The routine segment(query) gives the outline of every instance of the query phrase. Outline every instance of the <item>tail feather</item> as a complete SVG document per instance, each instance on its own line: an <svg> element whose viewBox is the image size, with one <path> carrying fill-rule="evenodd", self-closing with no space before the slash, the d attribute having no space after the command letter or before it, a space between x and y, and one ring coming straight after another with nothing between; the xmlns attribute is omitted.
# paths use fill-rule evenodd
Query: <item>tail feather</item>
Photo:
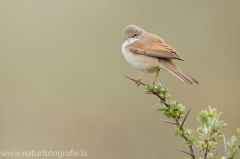
<svg viewBox="0 0 240 159"><path fill-rule="evenodd" d="M180 79L190 84L191 84L195 83L200 84L200 81L184 72L180 69L178 68L173 64L171 59L169 60L170 59L165 59L163 60L159 60L161 65L162 66L163 66L162 68L170 72L176 76Z"/></svg>
<svg viewBox="0 0 240 159"><path fill-rule="evenodd" d="M182 73L184 72L176 71L172 73L175 75L186 82L192 84L193 82L194 81L190 79L192 78L190 78L184 74Z"/></svg>
<svg viewBox="0 0 240 159"><path fill-rule="evenodd" d="M196 83L199 84L200 82L200 81L193 77L185 73L181 70L177 68L176 70L175 70L170 71L169 69L170 72L182 80L190 84Z"/></svg>
<svg viewBox="0 0 240 159"><path fill-rule="evenodd" d="M184 72L182 72L191 78L195 83L200 84L201 82L197 79L191 76Z"/></svg>

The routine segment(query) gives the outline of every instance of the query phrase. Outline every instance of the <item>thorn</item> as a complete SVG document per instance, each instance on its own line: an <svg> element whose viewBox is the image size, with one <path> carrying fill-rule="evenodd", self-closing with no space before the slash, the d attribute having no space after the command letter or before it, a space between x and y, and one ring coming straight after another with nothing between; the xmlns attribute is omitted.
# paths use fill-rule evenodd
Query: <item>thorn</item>
<svg viewBox="0 0 240 159"><path fill-rule="evenodd" d="M171 105L169 104L164 100L166 99L164 99L160 96L154 92L152 90L152 94L156 95L161 101L163 103L168 107ZM123 76L135 82L138 81L134 79L122 74ZM146 84L141 82L139 83L143 85L146 86Z"/></svg>
<svg viewBox="0 0 240 159"><path fill-rule="evenodd" d="M224 142L225 150L225 157L227 158L228 157L227 152L227 147L225 137L224 133L223 135Z"/></svg>
<svg viewBox="0 0 240 159"><path fill-rule="evenodd" d="M153 94L153 92L146 92L146 94Z"/></svg>
<svg viewBox="0 0 240 159"><path fill-rule="evenodd" d="M183 152L192 156L194 155L192 154L191 153L181 149L175 148L173 148L179 151Z"/></svg>
<svg viewBox="0 0 240 159"><path fill-rule="evenodd" d="M173 122L165 120L159 119L161 121L172 124L177 125L177 123L175 122Z"/></svg>
<svg viewBox="0 0 240 159"><path fill-rule="evenodd" d="M127 76L122 74L122 75L131 80L135 82L136 82L136 80ZM143 85L146 86L146 84L141 82L139 83Z"/></svg>
<svg viewBox="0 0 240 159"><path fill-rule="evenodd" d="M213 158L214 159L219 151L223 145L222 144L216 152Z"/></svg>
<svg viewBox="0 0 240 159"><path fill-rule="evenodd" d="M185 116L183 121L179 128L181 129L182 128L184 123L185 123L187 117L191 109L192 108L190 108L187 113L186 116Z"/></svg>
<svg viewBox="0 0 240 159"><path fill-rule="evenodd" d="M222 127L218 132L214 134L211 138L212 139L217 136L222 129Z"/></svg>
<svg viewBox="0 0 240 159"><path fill-rule="evenodd" d="M209 106L209 110L211 113L211 109L212 111L210 104Z"/></svg>

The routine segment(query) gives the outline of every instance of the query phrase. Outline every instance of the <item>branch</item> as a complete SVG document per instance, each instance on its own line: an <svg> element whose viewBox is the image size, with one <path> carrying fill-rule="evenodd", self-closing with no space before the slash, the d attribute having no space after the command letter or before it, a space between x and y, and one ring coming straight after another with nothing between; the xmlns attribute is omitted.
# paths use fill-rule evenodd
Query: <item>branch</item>
<svg viewBox="0 0 240 159"><path fill-rule="evenodd" d="M159 119L161 121L172 124L177 125L177 123L175 122L173 122L165 120Z"/></svg>
<svg viewBox="0 0 240 159"><path fill-rule="evenodd" d="M171 105L165 101L167 100L163 98L159 96L159 95L152 91L151 93L157 96L161 101L163 103L168 107ZM195 152L193 146L189 146L191 153L187 153L190 155L191 155L192 159L196 159L196 157ZM189 140L185 132L184 131L183 135L182 135L185 141L189 141ZM178 118L176 120L176 124L180 129L180 125L182 127ZM136 80L125 75L122 75L129 79L135 82L136 82ZM141 82L140 83L140 84L146 86L146 84ZM185 115L187 116L190 110L189 110L187 114ZM182 122L184 123L186 121ZM183 119L185 120L187 119Z"/></svg>
<svg viewBox="0 0 240 159"><path fill-rule="evenodd" d="M204 156L204 159L207 159L208 147L208 143L207 141L207 145Z"/></svg>
<svg viewBox="0 0 240 159"><path fill-rule="evenodd" d="M219 151L223 145L222 144L216 152L213 158L214 159L217 155Z"/></svg>
<svg viewBox="0 0 240 159"><path fill-rule="evenodd" d="M240 148L240 143L238 146L239 150Z"/></svg>
<svg viewBox="0 0 240 159"><path fill-rule="evenodd" d="M225 137L224 133L223 136L224 140L225 152L225 157L228 158L227 151L227 147Z"/></svg>
<svg viewBox="0 0 240 159"><path fill-rule="evenodd" d="M194 155L192 154L191 153L181 149L175 148L173 149L175 149L185 153L190 155L190 156Z"/></svg>
<svg viewBox="0 0 240 159"><path fill-rule="evenodd" d="M193 159L196 159L196 156L194 151L194 147L193 146L189 146L192 156ZM188 141L189 140L185 132L183 134L183 139L184 137L185 141ZM177 125L179 128L181 124L180 125L179 119L176 119Z"/></svg>
<svg viewBox="0 0 240 159"><path fill-rule="evenodd" d="M154 92L153 91L147 94L153 94L157 96L162 102L163 103L168 107L171 105L165 101L166 100ZM122 75L125 77L135 82L138 82L136 80L125 75ZM146 86L146 84L142 82L140 82L141 85Z"/></svg>
<svg viewBox="0 0 240 159"><path fill-rule="evenodd" d="M136 80L127 76L122 74L122 75L131 80L135 82L138 82ZM141 82L139 83L143 85L146 86L146 84Z"/></svg>
<svg viewBox="0 0 240 159"><path fill-rule="evenodd" d="M183 125L184 124L189 113L191 109L192 108L190 108L185 116L183 121L179 128L182 129Z"/></svg>

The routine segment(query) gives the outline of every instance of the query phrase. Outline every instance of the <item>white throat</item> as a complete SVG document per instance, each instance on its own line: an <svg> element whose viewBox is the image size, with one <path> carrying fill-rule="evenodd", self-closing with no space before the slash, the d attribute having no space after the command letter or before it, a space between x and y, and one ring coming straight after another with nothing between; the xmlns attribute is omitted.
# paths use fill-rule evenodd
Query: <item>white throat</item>
<svg viewBox="0 0 240 159"><path fill-rule="evenodd" d="M129 45L138 40L140 40L136 38L132 38L130 39L125 41L122 46L122 52L126 51L125 50L125 47L129 46Z"/></svg>

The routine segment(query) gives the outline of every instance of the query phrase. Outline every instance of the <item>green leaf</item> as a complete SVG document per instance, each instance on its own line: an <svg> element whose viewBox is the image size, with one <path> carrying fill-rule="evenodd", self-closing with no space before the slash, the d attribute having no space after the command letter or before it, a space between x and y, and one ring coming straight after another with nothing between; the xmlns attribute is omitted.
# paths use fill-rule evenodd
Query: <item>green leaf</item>
<svg viewBox="0 0 240 159"><path fill-rule="evenodd" d="M231 148L232 144L229 142L227 142L227 146L228 144Z"/></svg>
<svg viewBox="0 0 240 159"><path fill-rule="evenodd" d="M223 139L223 135L217 135L215 138L218 140L219 139Z"/></svg>
<svg viewBox="0 0 240 159"><path fill-rule="evenodd" d="M164 105L166 104L161 103L157 103L154 107L153 105L153 108L159 111L164 111L168 108Z"/></svg>
<svg viewBox="0 0 240 159"><path fill-rule="evenodd" d="M223 122L225 121L221 121L219 122L215 125L216 130L217 129L218 130L222 129L223 130L227 125L227 124Z"/></svg>
<svg viewBox="0 0 240 159"><path fill-rule="evenodd" d="M176 136L179 136L179 132L174 132L175 137Z"/></svg>
<svg viewBox="0 0 240 159"><path fill-rule="evenodd" d="M234 136L232 136L231 141L232 146L233 145L236 144L237 138Z"/></svg>
<svg viewBox="0 0 240 159"><path fill-rule="evenodd" d="M213 158L213 154L211 153L208 154L208 159L212 159Z"/></svg>
<svg viewBox="0 0 240 159"><path fill-rule="evenodd" d="M216 119L219 119L222 114L222 112L221 112L217 115Z"/></svg>
<svg viewBox="0 0 240 159"><path fill-rule="evenodd" d="M172 116L172 114L170 113L165 113L164 115L169 118L173 117Z"/></svg>
<svg viewBox="0 0 240 159"><path fill-rule="evenodd" d="M207 123L208 120L207 115L207 111L202 111L201 114L201 116L205 123Z"/></svg>
<svg viewBox="0 0 240 159"><path fill-rule="evenodd" d="M215 119L216 115L217 117L217 111L214 107L214 109L212 109L211 113Z"/></svg>
<svg viewBox="0 0 240 159"><path fill-rule="evenodd" d="M206 136L208 140L210 137L211 130L210 132L209 128Z"/></svg>
<svg viewBox="0 0 240 159"><path fill-rule="evenodd" d="M237 131L240 135L240 129L238 127Z"/></svg>
<svg viewBox="0 0 240 159"><path fill-rule="evenodd" d="M200 127L196 130L201 134L204 135L204 132L202 127Z"/></svg>
<svg viewBox="0 0 240 159"><path fill-rule="evenodd" d="M170 98L172 96L170 95L166 95L165 98Z"/></svg>
<svg viewBox="0 0 240 159"><path fill-rule="evenodd" d="M197 120L200 124L204 125L205 124L203 119L199 117L198 116Z"/></svg>
<svg viewBox="0 0 240 159"><path fill-rule="evenodd" d="M208 117L213 118L213 114L208 114Z"/></svg>
<svg viewBox="0 0 240 159"><path fill-rule="evenodd" d="M179 111L179 115L181 116L184 112L185 111Z"/></svg>
<svg viewBox="0 0 240 159"><path fill-rule="evenodd" d="M193 143L193 145L196 145L198 141L196 140L194 140Z"/></svg>
<svg viewBox="0 0 240 159"><path fill-rule="evenodd" d="M207 124L208 118L207 119L207 114L206 110L204 111L202 111L202 112L198 114L198 116L197 120L198 120L200 124L204 125Z"/></svg>

